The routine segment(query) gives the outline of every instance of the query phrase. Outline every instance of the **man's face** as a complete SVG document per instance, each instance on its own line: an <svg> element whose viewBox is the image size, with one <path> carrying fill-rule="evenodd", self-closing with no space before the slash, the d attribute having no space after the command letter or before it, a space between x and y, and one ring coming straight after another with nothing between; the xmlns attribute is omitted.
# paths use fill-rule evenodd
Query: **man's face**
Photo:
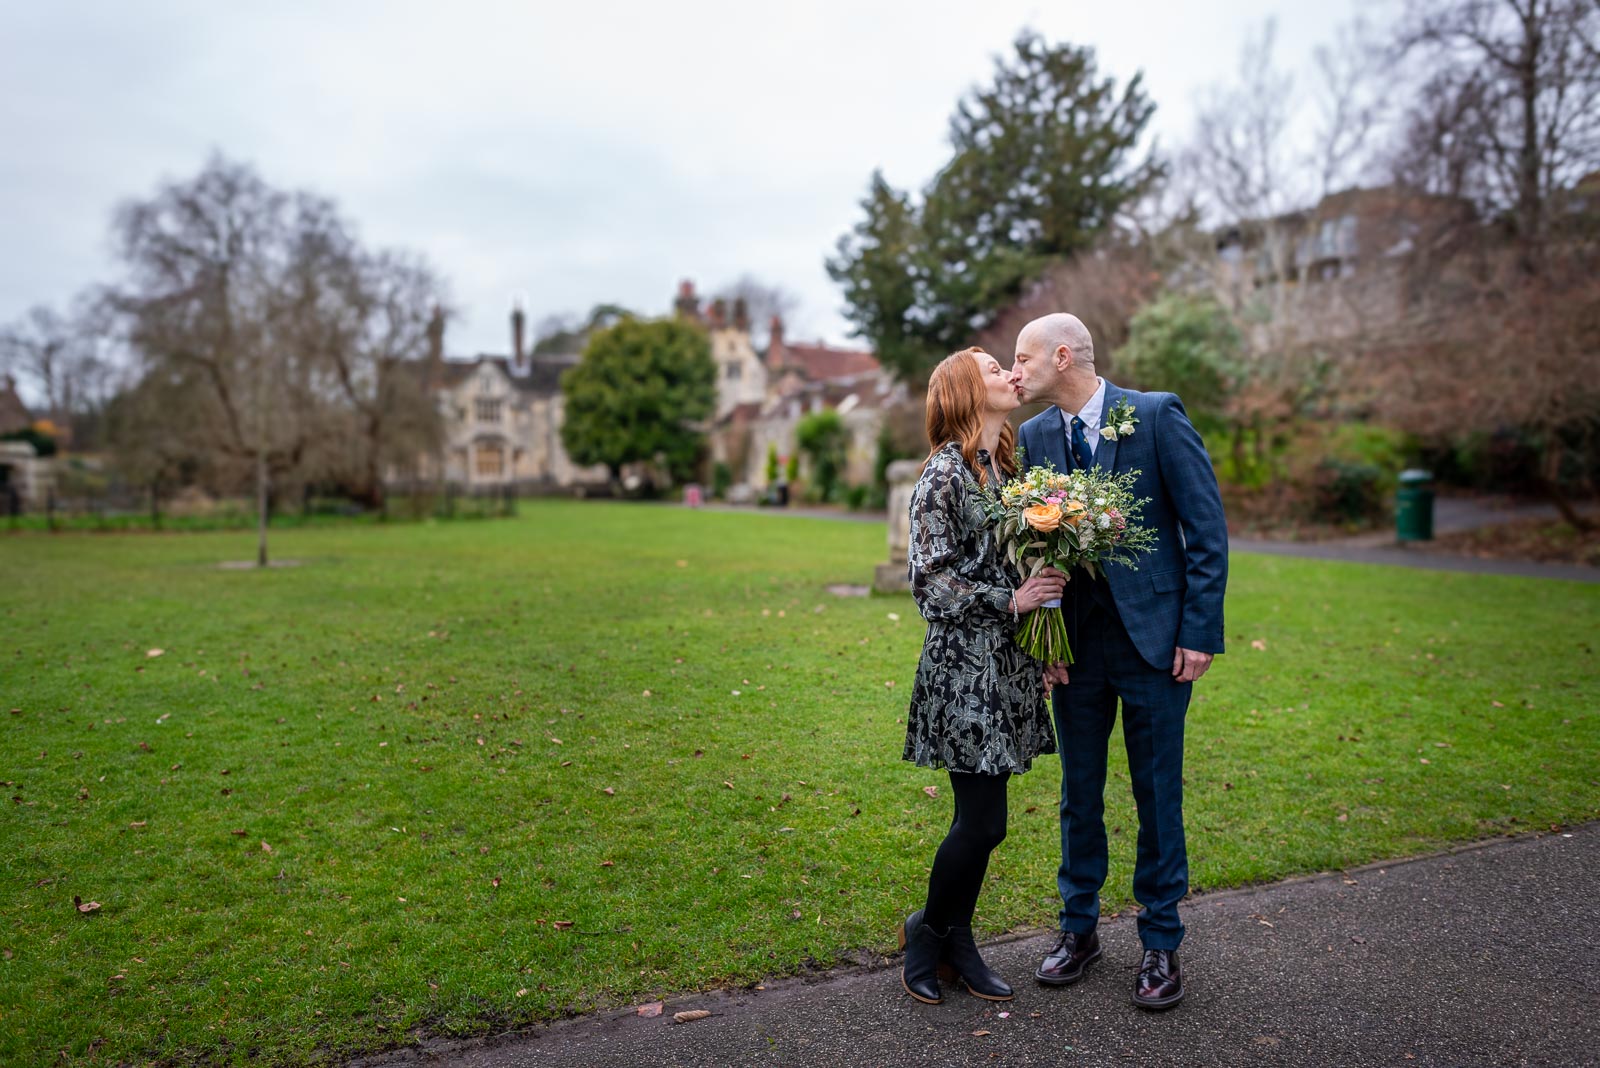
<svg viewBox="0 0 1600 1068"><path fill-rule="evenodd" d="M1010 380L1022 403L1034 402L1051 393L1059 378L1055 359L1038 340L1025 333L1018 338Z"/></svg>

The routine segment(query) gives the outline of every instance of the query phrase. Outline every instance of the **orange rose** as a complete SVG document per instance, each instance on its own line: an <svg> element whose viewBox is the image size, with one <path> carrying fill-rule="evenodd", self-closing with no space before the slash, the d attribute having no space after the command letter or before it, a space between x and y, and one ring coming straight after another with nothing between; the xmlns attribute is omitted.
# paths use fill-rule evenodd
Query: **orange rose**
<svg viewBox="0 0 1600 1068"><path fill-rule="evenodd" d="M1047 503L1024 509L1023 516L1029 527L1044 533L1052 532L1058 528L1063 518L1061 507L1055 504Z"/></svg>
<svg viewBox="0 0 1600 1068"><path fill-rule="evenodd" d="M1082 502L1074 500L1067 500L1063 507L1063 519L1070 525L1075 525L1086 516L1086 506Z"/></svg>

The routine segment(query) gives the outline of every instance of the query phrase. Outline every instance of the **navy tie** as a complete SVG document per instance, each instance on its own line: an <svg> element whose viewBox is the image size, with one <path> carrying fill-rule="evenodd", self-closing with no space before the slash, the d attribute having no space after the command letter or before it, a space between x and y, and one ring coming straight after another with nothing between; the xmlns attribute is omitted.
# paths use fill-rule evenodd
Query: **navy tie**
<svg viewBox="0 0 1600 1068"><path fill-rule="evenodd" d="M1086 470L1090 466L1092 455L1084 432L1085 424L1078 416L1074 415L1071 421L1071 446L1074 462L1078 468Z"/></svg>

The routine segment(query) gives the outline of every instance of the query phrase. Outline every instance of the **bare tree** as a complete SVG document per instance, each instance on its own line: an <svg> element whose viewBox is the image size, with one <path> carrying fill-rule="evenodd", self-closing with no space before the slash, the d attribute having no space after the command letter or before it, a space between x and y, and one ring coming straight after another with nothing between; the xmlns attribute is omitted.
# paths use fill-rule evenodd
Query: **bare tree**
<svg viewBox="0 0 1600 1068"><path fill-rule="evenodd" d="M1538 451L1542 489L1575 528L1594 526L1573 504L1573 489L1592 489L1592 475L1600 462L1600 227L1576 186L1600 166L1600 4L1583 0L1415 0L1407 7L1397 53L1414 66L1416 83L1394 158L1397 179L1424 195L1470 204L1475 210L1445 214L1435 232L1414 242L1408 260L1403 314L1373 339L1372 358L1373 405L1388 419L1440 443L1457 440L1471 430L1515 430Z"/></svg>
<svg viewBox="0 0 1600 1068"><path fill-rule="evenodd" d="M1550 209L1560 194L1596 168L1600 155L1600 5L1593 0L1409 0L1398 37L1397 56L1420 63L1424 81L1408 116L1408 134L1400 154L1401 174L1415 184L1433 191L1473 197L1487 216L1505 215L1516 236L1520 268L1527 274L1539 274L1553 229L1560 222Z"/></svg>
<svg viewBox="0 0 1600 1068"><path fill-rule="evenodd" d="M314 353L301 346L296 317L314 307L287 279L307 245L338 227L330 206L306 194L288 194L270 187L250 168L218 156L190 181L165 184L153 197L121 206L113 230L128 278L115 294L115 305L128 317L130 342L150 373L174 375L201 388L205 412L200 424L211 432L209 444L223 458L253 470L258 516L258 565L267 564L268 493L272 474L299 470L323 410Z"/></svg>
<svg viewBox="0 0 1600 1068"><path fill-rule="evenodd" d="M95 357L94 348L79 322L45 305L30 308L23 318L0 329L0 362L17 372L36 389L43 402L44 413L63 437L70 432L72 417L91 372Z"/></svg>
<svg viewBox="0 0 1600 1068"><path fill-rule="evenodd" d="M437 448L443 432L426 381L426 364L435 314L446 303L441 281L423 261L399 252L364 253L352 247L334 263L333 287L342 306L324 335L325 352L342 397L352 416L360 491L368 503L386 509L385 469Z"/></svg>

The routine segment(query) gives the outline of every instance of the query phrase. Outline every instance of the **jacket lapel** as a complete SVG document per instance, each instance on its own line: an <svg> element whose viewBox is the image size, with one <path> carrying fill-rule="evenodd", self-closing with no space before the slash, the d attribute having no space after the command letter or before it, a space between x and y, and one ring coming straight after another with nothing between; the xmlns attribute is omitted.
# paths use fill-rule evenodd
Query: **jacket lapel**
<svg viewBox="0 0 1600 1068"><path fill-rule="evenodd" d="M1065 424L1061 410L1057 407L1053 406L1047 410L1042 429L1045 458L1050 462L1055 471L1064 473L1072 470L1073 466L1068 458L1065 434Z"/></svg>
<svg viewBox="0 0 1600 1068"><path fill-rule="evenodd" d="M1109 473L1115 473L1115 463L1119 441L1101 437L1094 455L1094 466L1102 469ZM1101 418L1102 429L1109 424L1109 414L1123 397L1124 391L1117 387L1107 380Z"/></svg>

